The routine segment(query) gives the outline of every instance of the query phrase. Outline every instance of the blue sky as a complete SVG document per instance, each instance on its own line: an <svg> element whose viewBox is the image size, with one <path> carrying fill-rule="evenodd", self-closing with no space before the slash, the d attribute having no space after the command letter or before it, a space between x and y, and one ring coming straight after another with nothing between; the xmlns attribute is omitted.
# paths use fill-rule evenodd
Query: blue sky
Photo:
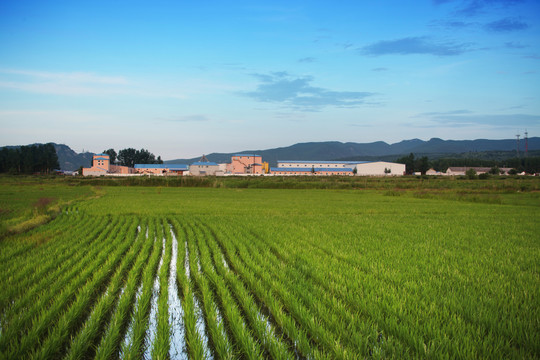
<svg viewBox="0 0 540 360"><path fill-rule="evenodd" d="M265 149L309 141L396 142L406 139L439 137L444 139L511 138L528 130L529 136L540 136L540 2L536 0L503 0L327 1L203 1L12 1L0 1L0 146L47 142L65 143L78 152L85 150L97 152L110 148L145 148L165 159L200 156L207 153Z"/></svg>

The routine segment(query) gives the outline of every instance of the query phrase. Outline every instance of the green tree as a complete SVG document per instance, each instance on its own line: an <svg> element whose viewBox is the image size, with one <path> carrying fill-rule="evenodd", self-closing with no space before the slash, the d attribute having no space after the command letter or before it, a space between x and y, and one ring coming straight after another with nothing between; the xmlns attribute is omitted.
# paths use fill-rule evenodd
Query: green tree
<svg viewBox="0 0 540 360"><path fill-rule="evenodd" d="M509 170L508 173L510 175L516 175L518 174L518 170L514 168L513 168Z"/></svg>
<svg viewBox="0 0 540 360"><path fill-rule="evenodd" d="M109 155L111 165L116 163L117 155L117 154L115 150L111 148L112 149L110 149L103 151L103 153Z"/></svg>
<svg viewBox="0 0 540 360"><path fill-rule="evenodd" d="M466 178L473 180L471 179L475 179L477 178L476 174L477 174L475 170L471 168L469 169L465 172L465 175L468 177Z"/></svg>
<svg viewBox="0 0 540 360"><path fill-rule="evenodd" d="M406 174L409 175L413 174L415 170L415 157L413 153L411 153L407 156L405 156L396 160L397 163L405 164L406 166Z"/></svg>
<svg viewBox="0 0 540 360"><path fill-rule="evenodd" d="M120 164L120 165L124 166L133 167L136 162L137 156L137 150L133 148L126 148L128 149L123 149L119 151L118 156L118 160Z"/></svg>
<svg viewBox="0 0 540 360"><path fill-rule="evenodd" d="M420 172L423 175L425 175L427 171L428 171L430 167L429 160L427 156L424 156L419 159L416 162L415 170Z"/></svg>

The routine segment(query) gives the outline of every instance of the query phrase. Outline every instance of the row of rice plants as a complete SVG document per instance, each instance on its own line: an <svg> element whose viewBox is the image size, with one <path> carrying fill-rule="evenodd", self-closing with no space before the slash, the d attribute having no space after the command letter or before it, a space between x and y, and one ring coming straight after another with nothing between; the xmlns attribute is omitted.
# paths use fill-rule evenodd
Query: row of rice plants
<svg viewBox="0 0 540 360"><path fill-rule="evenodd" d="M150 221L150 225L148 233L150 238L155 242L154 251L151 258L148 263L148 267L144 270L142 285L139 296L137 298L137 306L131 318L130 328L127 334L127 338L122 345L121 351L119 355L122 359L138 359L144 356L145 350L145 345L146 335L149 323L149 317L156 273L163 253L163 244L162 239L158 239L156 235L156 231L158 224L158 220L154 218ZM106 355L103 352L101 356Z"/></svg>
<svg viewBox="0 0 540 360"><path fill-rule="evenodd" d="M280 273L284 268L272 268L265 270L263 266L267 259L262 257L259 253L251 251L245 244L250 241L246 240L242 233L237 232L236 237L235 246L238 258L243 262L247 269L257 277L268 287L272 289L273 295L283 306L296 322L299 327L303 329L310 340L310 346L313 355L318 357L317 350L330 356L336 358L348 358L348 353L331 332L321 326L321 320L311 313L307 305L299 301L287 286L280 278Z"/></svg>
<svg viewBox="0 0 540 360"><path fill-rule="evenodd" d="M89 358L94 354L100 339L104 333L105 327L109 319L115 308L115 304L119 299L124 291L124 276L128 283L132 277L137 278L152 248L153 243L147 240L143 232L138 232L135 239L135 245L127 254L122 267L117 270L107 290L98 301L92 310L92 312L78 333L72 338L67 355L68 359L78 359ZM129 267L135 257L135 262L130 270ZM128 237L135 235L128 232ZM125 276L123 275L128 271L130 272Z"/></svg>
<svg viewBox="0 0 540 360"><path fill-rule="evenodd" d="M362 283L356 283L349 280L355 276L349 271L350 267L344 267L337 261L331 257L327 257L317 259L307 257L307 259L287 259L302 265L309 263L309 267L320 267L319 271L311 271L310 277L317 277L313 274L320 275L323 269L332 277L317 280L324 288L324 284L332 284L332 291L336 289L334 285L338 283L339 288L343 289L349 294L362 294L362 296L352 295L356 298L350 300L351 310L355 310L364 317L368 315L368 321L375 321L387 333L383 338L383 347L388 351L400 353L404 351L396 340L388 337L388 333L393 334L406 342L415 352L427 355L425 346L421 336L435 337L429 331L423 330L421 334L414 334L419 328L413 324L406 325L408 321L408 316L402 312L406 309L411 312L422 311L423 299L415 299L414 294L409 294L403 299L396 295L395 279L388 279L388 273L384 277L385 281L369 276L364 276ZM377 283L384 284L384 299L377 296L379 290L373 291ZM281 246L285 245L283 253L298 252L286 244L280 244ZM299 241L304 248L310 248L308 241ZM300 275L299 266L295 266L294 273ZM401 293L407 285L402 283L399 290ZM390 319L400 319L399 324L395 323ZM344 299L349 299L348 295L344 293ZM410 304L406 304L411 298L414 299ZM408 329L404 334L400 329ZM324 263L324 268L318 265ZM296 242L288 242L289 245ZM309 250L303 252L309 254ZM359 303L364 305L358 307ZM418 340L422 341L419 345ZM388 349L391 344L392 348ZM369 258L368 254L365 258Z"/></svg>
<svg viewBox="0 0 540 360"><path fill-rule="evenodd" d="M286 359L293 358L293 354L288 351L287 347L277 336L269 322L268 318L264 316L256 304L252 296L246 289L241 282L224 264L224 259L215 242L213 233L203 224L199 224L199 235L197 239L200 254L204 265L203 268L207 269L206 274L211 280L212 284L222 283L228 287L232 296L238 305L247 327L258 343L262 345L261 351L264 352L265 357L276 359Z"/></svg>
<svg viewBox="0 0 540 360"><path fill-rule="evenodd" d="M58 323L59 315L72 311L77 315L69 325L78 325L83 315L87 312L88 306L93 303L106 284L111 274L118 265L122 257L132 245L133 241L125 236L128 228L136 226L136 219L131 217L118 232L111 237L110 251L101 253L87 269L76 279L81 281L74 281L63 288L61 293L55 295L54 301L48 308L46 304L34 314L31 328L17 342L12 337L9 349L5 353L8 358L19 358L29 356L52 331ZM83 286L79 287L84 282Z"/></svg>
<svg viewBox="0 0 540 360"><path fill-rule="evenodd" d="M37 238L47 238L51 231L57 229L65 229L64 224L70 220L64 216L59 216L52 222L38 229L31 230L24 234L15 235L10 238L4 239L0 244L0 269L8 268L13 266L18 255L23 254L28 257L39 252L36 248ZM46 243L40 244L42 248L55 247L55 243L44 242Z"/></svg>
<svg viewBox="0 0 540 360"><path fill-rule="evenodd" d="M170 343L170 330L168 304L169 294L168 295L169 288L170 264L172 256L172 238L166 219L162 219L159 226L158 239L163 238L165 250L159 272L159 297L157 300L157 317L156 332L152 345L151 353L153 359L167 359L169 355Z"/></svg>
<svg viewBox="0 0 540 360"><path fill-rule="evenodd" d="M193 284L190 277L191 270L190 257L187 242L187 232L184 224L173 217L171 221L178 240L178 248L176 272L176 276L179 294L183 309L183 322L185 338L185 349L189 358L196 359L203 359L207 354L206 347L203 341L203 335L197 330L198 326L198 314L196 314L196 310L194 298Z"/></svg>
<svg viewBox="0 0 540 360"><path fill-rule="evenodd" d="M316 222L298 224L284 221L279 232L270 227L262 228L258 223L258 231L263 234L255 241L265 241L285 264L295 264L291 269L291 276L297 277L303 274L313 284L312 290L320 288L326 293L336 294L351 312L374 323L382 331L381 348L393 346L387 351L402 354L400 343L409 348L411 353L422 357L435 353L440 354L491 357L503 353L511 357L527 356L536 352L534 323L522 315L539 313L534 300L526 301L531 282L526 272L516 268L522 261L511 263L509 259L500 262L495 256L499 253L513 256L519 252L507 248L508 240L513 241L512 229L507 220L505 242L462 233L459 239L438 229L429 237L406 228L395 231L398 225L391 222L378 224L382 229L372 228L368 234L356 229L354 234L338 229L340 225L318 218ZM430 256L411 257L401 248L406 243L417 252L430 251ZM474 233L491 224L475 216ZM367 243L372 248L361 251L343 248L352 243L356 246ZM498 248L488 260L481 248L485 245ZM462 241L469 246L478 247L477 251L463 252L458 247ZM505 292L525 301L516 302L502 296ZM508 282L504 277L515 278L515 284L523 284L523 288ZM440 227L453 227L445 220ZM383 234L392 240L376 239ZM510 264L511 272L501 274ZM496 264L503 266L486 270ZM350 233L348 238L341 237L345 233ZM479 258L484 264L478 267ZM451 220L464 222L459 218ZM436 269L436 276L430 275ZM479 339L478 333L485 334ZM304 226L310 231L302 231ZM522 233L519 238L526 238Z"/></svg>
<svg viewBox="0 0 540 360"><path fill-rule="evenodd" d="M148 221L144 220L140 226L139 236L143 238L145 243L142 253L143 255L138 257L135 264L127 277L127 281L109 322L101 335L101 339L95 350L96 354L95 359L116 359L119 353L122 339L127 330L131 316L138 286L143 275L146 271L151 271L151 265L159 250L161 244L146 235L146 230L148 226ZM74 359L79 359L85 355L75 351L71 348L67 358Z"/></svg>
<svg viewBox="0 0 540 360"><path fill-rule="evenodd" d="M256 266L248 255L243 253L244 249L237 247L233 239L238 235L238 229L231 227L228 224L224 223L214 229L219 248L221 249L230 269L234 271L249 290L257 299L260 304L266 308L271 320L278 328L280 333L284 334L289 344L293 347L293 351L300 356L310 358L329 358L325 349L319 349L307 331L280 299L275 290L282 285L272 279L274 274L262 274L256 271Z"/></svg>
<svg viewBox="0 0 540 360"><path fill-rule="evenodd" d="M10 301L12 306L8 310L13 313L17 313L22 308L28 304L19 300L22 295L29 301L33 301L39 290L50 287L64 273L75 266L87 252L87 248L105 227L106 223L99 224L97 218L95 221L82 221L80 234L78 227L70 227L59 237L52 242L58 244L58 248L43 248L36 258L16 257L19 266L3 270L5 274L11 274L2 286L5 290L0 296L0 310L4 317L9 318L5 304Z"/></svg>
<svg viewBox="0 0 540 360"><path fill-rule="evenodd" d="M390 351L401 353L405 352L404 347L393 339L385 338L384 345L380 343L381 339L379 331L374 323L356 311L349 308L333 289L325 286L332 279L325 277L329 269L322 270L316 274L325 280L314 282L312 278L311 263L316 262L321 263L320 259L312 259L306 260L300 257L294 241L288 241L279 247L270 245L261 237L255 237L249 233L244 236L248 241L244 242L249 252L258 260L265 259L259 263L265 271L271 271L276 268L283 269L275 276L286 286L292 297L303 304L307 309L318 321L320 326L339 339L348 354L369 354L375 347L394 348Z"/></svg>
<svg viewBox="0 0 540 360"><path fill-rule="evenodd" d="M198 317L197 310L201 310L195 305L194 294L194 286L191 277L191 267L195 265L193 256L190 253L187 242L187 232L183 223L173 219L172 223L178 238L184 240L178 243L178 255L176 272L176 276L178 283L178 289L182 303L184 316L182 320L184 324L186 351L190 359L202 359L209 355L207 346L204 342L204 327L200 323ZM197 328L202 328L203 331L199 332Z"/></svg>
<svg viewBox="0 0 540 360"><path fill-rule="evenodd" d="M143 242L140 238L136 238L137 227L131 225L127 233L119 235L131 240L133 242L129 246L129 250L118 260L119 264L116 268L112 265L109 273L114 275L108 279L109 274L104 275L104 282L108 282L108 285L103 285L104 291L99 298L96 294L100 292L100 283L96 280L96 286L80 294L67 312L64 313L57 324L49 333L48 337L41 346L38 352L34 353L33 359L46 359L55 358L64 355L70 336L76 339L80 334L80 338L92 341L98 334L101 330L104 321L108 316L112 310L122 288L126 275L130 270L137 257L143 253L139 251L143 247ZM109 259L110 263L114 264L115 259ZM78 329L82 327L82 332L77 334ZM135 219L134 225L138 224L138 219ZM80 345L82 340L78 340ZM92 306L95 300L95 306Z"/></svg>
<svg viewBox="0 0 540 360"><path fill-rule="evenodd" d="M31 287L26 296L21 297L12 307L13 311L7 312L5 319L5 330L0 338L0 351L6 351L10 342L15 342L28 331L32 324L37 322L39 314L45 309L50 308L55 308L59 311L67 302L72 300L73 294L66 291L65 289L76 289L84 284L92 274L92 270L97 269L100 264L96 259L105 260L107 255L107 250L111 251L114 245L110 242L109 246L103 247L101 242L109 236L109 231L115 228L118 222L114 221L102 230L98 238L93 242L91 247L87 248L83 258L73 266L58 274L57 278L53 279L54 283L43 281L38 282ZM51 319L56 315L55 311L51 311ZM62 268L61 263L57 266Z"/></svg>
<svg viewBox="0 0 540 360"><path fill-rule="evenodd" d="M414 351L421 354L436 351L442 353L487 357L503 353L511 357L534 353L539 343L533 339L535 325L526 314L539 313L528 291L534 283L527 270L522 270L524 257L519 256L521 244L530 242L509 219L505 220L501 236L505 241L493 239L488 230L500 227L491 223L491 216L483 220L481 215L471 218L465 209L462 216L468 216L467 220L457 218L438 223L443 228L465 226L472 230L461 231L459 239L447 232L434 230L432 236L419 235L404 228L394 234L394 242L399 245L407 242L411 248L423 255L413 258L399 253L399 247L386 248L380 260L368 254L362 258L371 264L381 264L367 269L364 278L372 277L371 285L382 282L370 274L384 274L385 291L383 295L375 286L347 282L346 278L351 278L352 274L346 275L348 266L339 271L339 263L328 259L326 268L334 268L336 274L344 274L342 286L353 290L364 291L364 296L350 302L354 304L361 304L364 309L391 333L407 342ZM393 233L387 225L384 232ZM463 245L472 250L463 252ZM471 205L467 207L477 208L482 206ZM459 343L451 339L462 339ZM392 266L387 265L391 258ZM501 258L499 254L508 254ZM478 333L484 334L480 339ZM320 233L327 231L325 227Z"/></svg>
<svg viewBox="0 0 540 360"><path fill-rule="evenodd" d="M64 235L62 230L66 228L60 220L56 220L43 227L41 233L34 232L23 235L16 235L8 239L3 240L0 244L0 271L7 272L11 276L0 278L0 284L4 284L8 282L15 284L22 278L18 275L23 271L25 267L29 267L29 264L21 264L21 255L31 263L30 259L39 259L39 255L45 251L64 251L58 247L64 247L68 246L64 242L48 241L41 243L33 241L34 236L38 234L44 239L56 239L56 237ZM84 218L81 222L89 221L91 218Z"/></svg>
<svg viewBox="0 0 540 360"><path fill-rule="evenodd" d="M368 323L355 324L354 320L358 315L348 312L335 296L327 296L326 291L321 290L319 286L308 281L297 268L298 264L295 258L285 262L274 255L259 238L250 238L249 234L245 234L243 238L249 241L244 242L246 248L260 266L263 272L275 271L276 267L282 269L275 277L285 286L288 292L277 292L285 303L297 300L316 320L318 327L308 326L313 329L313 334L326 349L331 343L340 344L340 348L333 350L335 354L344 357L348 354L368 354L367 341L377 333Z"/></svg>
<svg viewBox="0 0 540 360"><path fill-rule="evenodd" d="M187 240L191 246L194 253L198 255L198 260L200 264L200 269L192 277L195 281L198 291L197 293L203 306L203 313L206 325L210 346L215 357L219 359L230 359L235 357L235 353L241 353L248 358L252 358L257 355L256 348L250 335L245 333L245 329L235 309L228 309L224 310L224 306L230 302L230 298L227 293L225 299L221 298L225 292L214 272L210 270L209 259L204 252L201 252L200 244L201 236L191 222L187 226L189 227ZM241 337L244 331L244 336L243 343L238 343L238 337ZM236 340L236 346L230 342Z"/></svg>

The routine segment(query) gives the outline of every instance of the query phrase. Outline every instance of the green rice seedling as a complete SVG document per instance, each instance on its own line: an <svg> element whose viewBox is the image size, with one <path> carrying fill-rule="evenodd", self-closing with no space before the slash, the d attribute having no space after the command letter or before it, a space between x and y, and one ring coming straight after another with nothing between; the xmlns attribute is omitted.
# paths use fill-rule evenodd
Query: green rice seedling
<svg viewBox="0 0 540 360"><path fill-rule="evenodd" d="M9 320L13 314L17 314L23 309L29 306L38 297L45 291L69 281L70 277L69 274L76 275L80 270L82 264L84 267L84 262L91 260L92 249L98 246L95 242L92 244L96 237L99 239L98 233L105 231L105 224L94 232L85 236L78 242L71 243L73 247L72 252L66 251L65 257L50 253L42 254L45 263L43 267L39 267L35 272L37 276L28 276L28 281L20 281L23 283L18 287L23 294L17 295L17 287L12 288L8 286L5 299L10 299L12 305L3 311L4 324L8 323ZM37 275L42 275L38 281ZM68 245L70 241L64 240ZM23 293L22 289L26 289ZM30 261L25 262L30 263Z"/></svg>
<svg viewBox="0 0 540 360"><path fill-rule="evenodd" d="M217 275L225 279L232 292L233 296L240 306L242 313L255 337L263 346L268 357L275 359L286 359L293 358L293 354L289 353L285 345L275 337L271 329L269 329L269 322L263 318L261 313L255 304L251 294L248 293L245 288L231 272L226 270L221 259L214 259L218 255L213 252L214 258L213 260L206 243L210 242L213 235L208 229L201 228L205 236L198 237L201 259L204 259L204 268L212 272L217 271Z"/></svg>
<svg viewBox="0 0 540 360"><path fill-rule="evenodd" d="M170 346L170 330L168 304L169 295L168 294L169 287L170 265L172 253L172 238L168 229L168 224L166 219L162 219L161 226L161 237L165 236L166 241L165 246L166 251L164 255L159 277L160 283L160 289L158 305L157 333L154 342L152 352L152 359L168 359Z"/></svg>
<svg viewBox="0 0 540 360"><path fill-rule="evenodd" d="M313 347L306 333L303 329L299 328L294 319L284 312L284 308L278 299L272 292L271 288L264 285L240 262L236 251L231 245L228 238L222 235L216 237L224 256L229 264L232 270L236 272L246 284L246 285L255 295L260 303L265 304L274 321L281 331L286 337L291 346L294 348L294 352L304 357L324 358L326 356L318 351L320 350Z"/></svg>
<svg viewBox="0 0 540 360"><path fill-rule="evenodd" d="M184 241L178 243L177 271L176 277L178 282L178 289L183 308L183 322L185 337L186 352L190 358L197 359L201 359L205 358L205 348L201 335L197 330L197 317L195 313L195 307L193 289L193 285L188 275L191 271L189 252L187 242L187 231L186 226L175 219L172 219L172 223L177 235L183 234L178 237Z"/></svg>
<svg viewBox="0 0 540 360"><path fill-rule="evenodd" d="M216 295L220 309L226 322L226 328L234 342L237 352L250 359L258 359L262 354L259 346L254 340L246 327L235 303L228 290L221 279L219 279L215 273L207 270L206 275L207 275ZM190 254L196 255L194 246L190 250ZM188 235L188 245L191 244L190 238ZM192 233L193 242L196 235Z"/></svg>
<svg viewBox="0 0 540 360"><path fill-rule="evenodd" d="M199 258L203 273L197 273L194 277L195 282L198 289L198 294L202 307L207 331L209 335L209 340L210 346L213 350L215 358L222 359L231 359L234 357L233 350L228 340L221 315L219 314L215 304L211 290L207 280L208 272L211 267L208 253L203 251L198 253L200 254ZM197 241L200 250L200 242L203 237L197 234Z"/></svg>
<svg viewBox="0 0 540 360"><path fill-rule="evenodd" d="M98 342L99 337L104 333L104 328L109 316L113 309L113 303L118 300L120 302L126 292L125 290L119 300L117 299L122 281L122 273L126 271L129 265L126 265L126 269L118 269L107 291L102 297L96 305L90 317L81 330L71 341L71 345L66 358L73 359L77 359L90 358L97 346L94 345ZM135 258L135 262L129 273L126 277L128 282L131 286L127 291L133 291L137 282L130 279L138 279L143 266L152 248L152 242L141 240L145 236L139 232L135 241L136 246L133 247L127 255L125 260L126 264L131 261L134 261L128 257Z"/></svg>
<svg viewBox="0 0 540 360"><path fill-rule="evenodd" d="M112 253L117 253L112 250L119 246L120 240L116 241L112 241L95 256L89 266L82 269L78 276L62 288L55 289L55 288L48 289L47 293L36 299L29 310L23 312L22 315L14 319L4 331L0 340L0 351L7 353L9 345L11 352L17 352L22 350L21 347L26 347L33 346L48 330L64 307L70 303L75 299L76 291L88 281L91 277L107 260ZM126 228L127 223L124 223L119 231ZM23 336L27 340L21 340L19 336ZM54 303L49 301L54 298Z"/></svg>
<svg viewBox="0 0 540 360"><path fill-rule="evenodd" d="M201 272L201 265L200 258L197 251L195 242L195 235L192 226L186 222L186 252L187 258L186 269L189 276L193 297L193 310L195 317L195 325L199 333L204 355L206 357L210 356L211 351L208 339L208 330L206 326L203 309L200 299L200 295L198 287L198 282Z"/></svg>
<svg viewBox="0 0 540 360"><path fill-rule="evenodd" d="M280 254L284 261L282 263L267 246L263 241L258 242L254 241L250 243L254 249L247 250L252 254L264 259L267 261L261 263L262 268L266 267L266 272L272 272L275 268L286 267L279 274L275 274L274 277L280 280L289 290L292 297L303 304L310 313L320 319L320 327L327 329L331 333L337 335L351 333L361 335L359 332L360 328L354 329L350 329L351 324L355 324L355 318L336 298L327 298L327 293L320 290L317 284L309 282L302 276L303 272L296 267L304 263L291 259L287 259L288 255L284 253ZM361 349L355 348L362 343L362 338L354 336L346 336L341 341L349 342L350 350L351 353L357 353ZM338 349L334 351L343 353L339 356L344 356L345 349ZM374 329L368 328L368 332L363 334L365 336ZM368 349L364 349L366 355ZM348 329L343 328L347 325Z"/></svg>
<svg viewBox="0 0 540 360"><path fill-rule="evenodd" d="M151 239L145 238L145 248L143 250L144 256L138 259L127 279L126 287L119 300L118 305L96 351L95 359L114 359L118 358L121 345L121 341L127 328L135 299L137 288L139 285L142 275L151 270L152 260L161 247L159 243ZM141 227L143 231L138 236L145 237L144 230L146 227L146 220Z"/></svg>
<svg viewBox="0 0 540 360"><path fill-rule="evenodd" d="M75 332L83 324L85 316L88 313L95 296L96 305L80 336L75 336L75 345L80 348L85 347L94 342L104 326L104 322L111 311L122 287L124 277L130 269L139 253L143 241L132 241L127 242L115 256L109 257L108 261L98 274L79 294L69 310L63 314L58 323L49 333L48 337L43 343L38 351L34 352L32 358L39 359L48 359L57 357L63 354L70 334ZM130 227L127 232L118 234L118 238L134 239L138 220L135 218L130 221ZM96 293L100 287L104 288L110 273L114 273L110 279L107 291L98 300Z"/></svg>
<svg viewBox="0 0 540 360"><path fill-rule="evenodd" d="M158 244L160 250L153 253L149 262L150 266L150 271L146 271L143 276L143 286L141 294L138 299L138 306L133 317L133 324L131 334L131 342L122 348L122 354L124 359L137 359L142 357L145 351L145 346L146 332L148 327L149 315L155 277L162 254L163 247L161 239L156 239L156 233L157 219L152 219L151 223L151 227L149 231L149 237Z"/></svg>
<svg viewBox="0 0 540 360"><path fill-rule="evenodd" d="M29 249L28 248L20 254L11 253L8 258L1 263L1 271L5 271L12 275L8 278L0 278L0 284L9 286L10 294L2 294L2 298L9 296L20 288L25 288L36 280L41 278L43 274L47 274L47 268L43 269L43 254L50 253L58 254L58 256L69 254L71 249L70 242L64 240L68 238L85 239L87 234L96 226L97 219L93 219L89 217L84 217L78 224L80 233L76 232L73 227L68 227L66 222L59 221L55 221L48 226L40 231L43 237L48 237L53 241L46 241L43 245ZM17 239L20 243L25 244L32 245L30 241L26 241L21 239ZM47 265L52 264L55 259L45 258ZM41 266L39 269L35 269L36 263ZM24 259L24 264L21 264L21 258ZM59 262L66 258L58 258Z"/></svg>

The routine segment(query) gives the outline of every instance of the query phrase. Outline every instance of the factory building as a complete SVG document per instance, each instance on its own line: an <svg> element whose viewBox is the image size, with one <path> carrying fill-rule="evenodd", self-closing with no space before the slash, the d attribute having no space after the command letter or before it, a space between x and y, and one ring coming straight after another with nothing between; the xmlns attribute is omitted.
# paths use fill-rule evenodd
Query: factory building
<svg viewBox="0 0 540 360"><path fill-rule="evenodd" d="M278 160L278 166L275 168L271 168L271 173L278 175L284 174L291 175L332 175L347 175L370 176L399 176L405 174L405 165L396 163L381 161L310 161L288 160ZM344 174L339 173L340 171Z"/></svg>
<svg viewBox="0 0 540 360"><path fill-rule="evenodd" d="M188 173L189 169L188 165L182 164L134 164L134 170L136 174L157 175L184 175Z"/></svg>
<svg viewBox="0 0 540 360"><path fill-rule="evenodd" d="M108 154L96 154L93 158L93 164L91 168L83 168L83 175L97 176L106 175L120 176L137 175L183 175L206 176L239 175L261 175L265 174L276 175L313 175L328 176L332 175L349 176L396 176L405 174L405 165L396 163L381 161L310 161L288 160L278 160L278 166L268 169L268 163L262 162L262 156L254 154L237 154L232 156L230 163L219 164L215 162L211 162L204 156L198 161L190 165L180 164L135 164L133 168L111 164Z"/></svg>
<svg viewBox="0 0 540 360"><path fill-rule="evenodd" d="M101 153L93 156L92 167L88 168L83 168L82 171L84 176L93 176L116 175L126 175L134 173L134 169L130 167L110 164L110 158L108 154Z"/></svg>
<svg viewBox="0 0 540 360"><path fill-rule="evenodd" d="M353 168L345 168L341 167L337 168L315 167L307 168L309 167L277 167L270 169L270 173L274 175L320 175L324 176L335 175L346 175L350 176L354 175Z"/></svg>
<svg viewBox="0 0 540 360"><path fill-rule="evenodd" d="M234 175L245 174L264 174L264 165L262 161L262 156L253 154L236 154L232 156L230 164L227 164L227 173Z"/></svg>
<svg viewBox="0 0 540 360"><path fill-rule="evenodd" d="M208 176L221 175L223 172L222 167L218 164L214 162L204 161L199 161L194 163L189 166L189 171L191 175L198 176Z"/></svg>

